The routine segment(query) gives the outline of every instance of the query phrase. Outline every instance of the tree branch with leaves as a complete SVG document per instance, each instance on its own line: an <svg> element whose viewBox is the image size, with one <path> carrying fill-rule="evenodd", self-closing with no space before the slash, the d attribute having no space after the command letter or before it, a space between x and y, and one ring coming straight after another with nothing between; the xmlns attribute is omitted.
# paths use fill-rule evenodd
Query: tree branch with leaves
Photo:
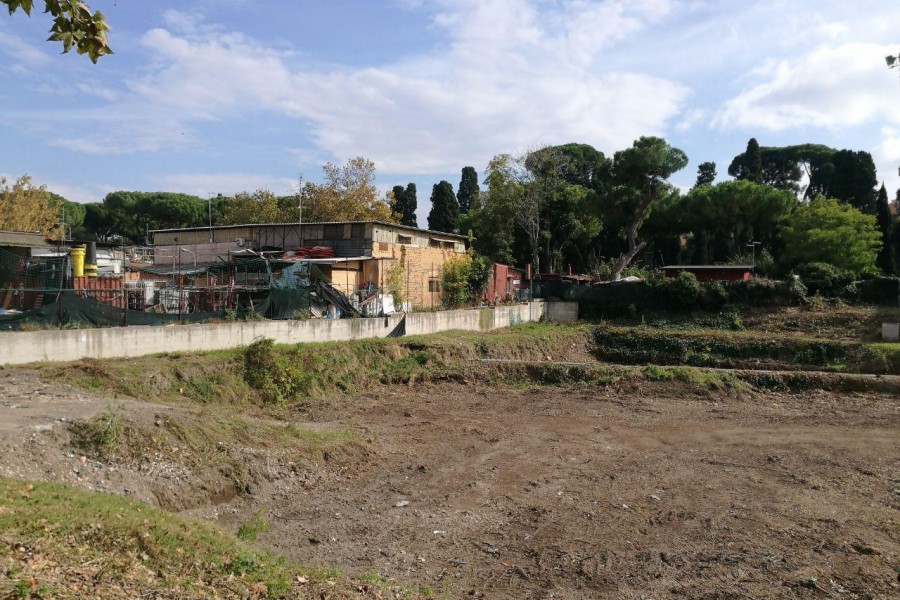
<svg viewBox="0 0 900 600"><path fill-rule="evenodd" d="M73 47L79 55L87 54L92 62L96 63L101 56L114 53L108 44L107 37L108 25L103 14L99 10L92 12L86 4L79 0L44 0L45 14L49 13L53 20L48 40L63 43L63 53L68 53ZM34 4L34 0L0 0L8 9L10 16L20 9L30 17Z"/></svg>

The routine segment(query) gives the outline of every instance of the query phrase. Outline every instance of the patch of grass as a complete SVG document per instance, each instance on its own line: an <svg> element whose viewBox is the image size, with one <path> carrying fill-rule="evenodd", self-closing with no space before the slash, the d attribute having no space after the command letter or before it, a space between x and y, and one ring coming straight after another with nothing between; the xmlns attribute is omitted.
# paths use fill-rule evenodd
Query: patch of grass
<svg viewBox="0 0 900 600"><path fill-rule="evenodd" d="M650 381L661 381L671 379L673 376L672 372L666 369L653 364L649 364L644 369L644 377Z"/></svg>
<svg viewBox="0 0 900 600"><path fill-rule="evenodd" d="M220 594L280 598L289 593L294 575L304 572L207 524L186 519L116 496L88 492L56 484L28 483L0 477L0 556L15 567L10 573L14 593L25 598L54 597L137 597L148 594L188 598L202 598Z"/></svg>

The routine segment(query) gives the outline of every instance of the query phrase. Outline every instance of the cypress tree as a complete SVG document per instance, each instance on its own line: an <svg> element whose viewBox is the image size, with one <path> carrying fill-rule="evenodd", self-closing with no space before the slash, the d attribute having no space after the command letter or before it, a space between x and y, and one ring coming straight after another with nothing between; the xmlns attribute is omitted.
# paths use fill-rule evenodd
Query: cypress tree
<svg viewBox="0 0 900 600"><path fill-rule="evenodd" d="M403 215L405 206L404 188L400 185L395 185L392 189L393 200L390 205L392 212L398 214Z"/></svg>
<svg viewBox="0 0 900 600"><path fill-rule="evenodd" d="M428 217L428 223L429 229L436 231L449 232L454 232L458 229L459 215L459 207L457 199L449 182L443 180L433 186L431 201L432 207Z"/></svg>
<svg viewBox="0 0 900 600"><path fill-rule="evenodd" d="M832 161L834 169L828 196L835 198L850 205L867 214L876 214L877 208L875 187L877 183L877 176L874 161L870 153L863 151L844 150L835 151Z"/></svg>
<svg viewBox="0 0 900 600"><path fill-rule="evenodd" d="M755 138L751 138L748 142L746 153L746 174L738 179L745 179L755 183L762 183L763 179L762 157L759 144Z"/></svg>
<svg viewBox="0 0 900 600"><path fill-rule="evenodd" d="M417 223L416 212L417 206L416 187L414 183L409 183L405 189L401 186L397 185L392 188L392 194L394 199L391 205L391 211L401 216L400 223L407 226L418 227Z"/></svg>
<svg viewBox="0 0 900 600"><path fill-rule="evenodd" d="M715 180L717 176L716 167L716 163L708 161L701 163L698 167L698 175L694 187L698 187L702 185L711 185Z"/></svg>
<svg viewBox="0 0 900 600"><path fill-rule="evenodd" d="M416 214L417 206L417 189L415 183L410 182L403 193L404 197L404 202L401 223L408 226L418 227Z"/></svg>
<svg viewBox="0 0 900 600"><path fill-rule="evenodd" d="M474 168L470 166L467 166L462 169L461 178L457 194L458 205L460 214L467 214L472 207L476 197L480 191L479 187L477 174Z"/></svg>
<svg viewBox="0 0 900 600"><path fill-rule="evenodd" d="M893 220L888 203L888 195L885 186L882 184L877 196L876 209L876 214L877 224L882 235L882 241L883 245L879 252L877 260L877 264L884 274L889 275L897 274L897 266L895 260L893 244L893 231L894 227Z"/></svg>

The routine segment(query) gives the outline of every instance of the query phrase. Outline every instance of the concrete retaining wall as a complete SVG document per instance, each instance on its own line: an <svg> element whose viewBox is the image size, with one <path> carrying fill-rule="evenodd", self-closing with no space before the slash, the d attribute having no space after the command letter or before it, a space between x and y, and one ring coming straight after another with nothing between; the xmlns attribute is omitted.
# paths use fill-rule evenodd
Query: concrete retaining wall
<svg viewBox="0 0 900 600"><path fill-rule="evenodd" d="M88 358L96 359L139 356L167 352L196 352L229 349L248 345L258 338L271 338L278 343L321 342L386 337L400 322L404 315L393 315L385 318L293 321L258 321L229 323L41 331L0 333L0 364L24 364L43 361L66 361ZM577 303L549 302L538 300L530 304L426 313L407 314L406 335L425 334L450 330L487 331L516 324L537 321L545 316L558 322L572 321L577 314Z"/></svg>

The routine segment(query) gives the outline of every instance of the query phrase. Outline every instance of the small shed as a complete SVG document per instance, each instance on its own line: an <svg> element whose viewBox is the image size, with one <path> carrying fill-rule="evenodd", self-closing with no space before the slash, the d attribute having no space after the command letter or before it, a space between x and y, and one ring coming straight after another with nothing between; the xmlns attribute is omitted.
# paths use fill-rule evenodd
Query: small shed
<svg viewBox="0 0 900 600"><path fill-rule="evenodd" d="M754 265L681 265L679 266L673 266L663 267L666 276L670 278L677 277L680 273L685 272L691 273L695 275L698 281L702 282L721 281L745 281L749 280L754 269Z"/></svg>
<svg viewBox="0 0 900 600"><path fill-rule="evenodd" d="M0 230L0 248L7 252L19 255L25 258L29 258L40 252L52 247L46 240L41 233L12 231Z"/></svg>
<svg viewBox="0 0 900 600"><path fill-rule="evenodd" d="M519 292L522 287L524 278L524 270L498 263L493 263L484 296L485 301L493 303L516 300L519 296Z"/></svg>

